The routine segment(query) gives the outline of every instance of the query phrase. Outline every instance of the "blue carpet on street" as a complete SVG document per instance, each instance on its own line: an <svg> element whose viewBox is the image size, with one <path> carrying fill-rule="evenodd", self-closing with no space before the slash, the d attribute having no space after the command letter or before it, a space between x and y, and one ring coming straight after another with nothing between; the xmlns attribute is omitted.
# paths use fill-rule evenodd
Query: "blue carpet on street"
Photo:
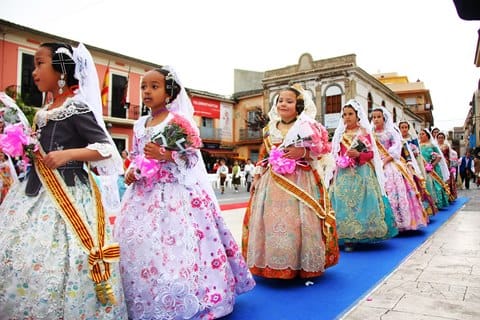
<svg viewBox="0 0 480 320"><path fill-rule="evenodd" d="M358 300L368 298L364 296L387 276L418 247L423 243L444 223L467 202L468 198L462 197L453 202L450 206L431 218L431 222L427 227L417 231L411 231L403 233L392 239L373 244L365 244L357 246L354 252L347 253L342 250L338 265L328 269L322 277L312 279L313 285L306 286L306 280L278 280L256 277L257 285L253 290L245 294L238 296L233 313L225 318L229 320L260 319L290 320L297 319L302 320L313 319L317 320L326 319L335 319L355 305Z"/></svg>

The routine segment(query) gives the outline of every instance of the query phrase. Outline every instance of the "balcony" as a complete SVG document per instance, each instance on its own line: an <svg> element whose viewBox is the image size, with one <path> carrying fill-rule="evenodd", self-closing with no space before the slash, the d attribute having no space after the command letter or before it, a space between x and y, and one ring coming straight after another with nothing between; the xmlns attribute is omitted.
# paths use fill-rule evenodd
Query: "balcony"
<svg viewBox="0 0 480 320"><path fill-rule="evenodd" d="M241 129L239 129L239 130L239 142L254 142L262 139L262 130Z"/></svg>
<svg viewBox="0 0 480 320"><path fill-rule="evenodd" d="M200 136L202 140L216 140L220 141L221 139L221 129L204 127L200 127Z"/></svg>

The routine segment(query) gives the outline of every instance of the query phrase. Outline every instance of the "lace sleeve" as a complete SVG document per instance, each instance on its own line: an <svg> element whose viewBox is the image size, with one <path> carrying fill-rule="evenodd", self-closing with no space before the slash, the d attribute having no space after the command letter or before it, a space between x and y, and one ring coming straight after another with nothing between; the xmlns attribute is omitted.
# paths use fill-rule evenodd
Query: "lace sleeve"
<svg viewBox="0 0 480 320"><path fill-rule="evenodd" d="M101 175L113 175L117 174L115 167L115 160L113 160L112 155L115 151L114 146L107 142L105 143L96 143L90 144L86 146L87 149L94 150L100 153L100 154L104 159L96 161L93 161L90 163L92 167L97 169L98 173Z"/></svg>

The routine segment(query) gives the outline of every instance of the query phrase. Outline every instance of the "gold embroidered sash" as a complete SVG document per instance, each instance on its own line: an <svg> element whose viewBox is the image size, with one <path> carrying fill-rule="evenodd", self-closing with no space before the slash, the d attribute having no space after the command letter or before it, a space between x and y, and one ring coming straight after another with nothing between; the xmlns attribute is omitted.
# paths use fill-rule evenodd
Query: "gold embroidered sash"
<svg viewBox="0 0 480 320"><path fill-rule="evenodd" d="M419 191L415 182L412 175L408 172L406 167L403 163L396 161L392 156L392 162L402 175L408 182L409 184L415 192L416 197L419 201L422 208L422 210L424 217L428 217L428 214L426 210L423 206L423 200L420 191ZM389 152L388 151L379 140L375 139L377 147L380 153L385 157L390 156Z"/></svg>
<svg viewBox="0 0 480 320"><path fill-rule="evenodd" d="M95 288L97 297L102 304L109 302L112 304L116 304L115 296L112 288L108 280L110 277L110 263L119 261L120 253L120 246L116 243L105 245L105 215L103 206L101 202L101 196L98 187L94 181L91 173L89 172L90 183L93 191L93 196L97 217L97 242L95 243L93 232L88 224L80 215L75 203L68 191L67 187L57 170L53 170L47 167L43 160L44 151L40 150L35 153L34 162L39 178L65 222L70 228L76 236L85 251L89 254L88 259L90 276L95 283Z"/></svg>
<svg viewBox="0 0 480 320"><path fill-rule="evenodd" d="M290 194L313 210L316 216L320 219L324 221L324 234L331 236L331 230L332 226L335 226L335 216L327 192L321 192L321 198L317 200L304 190L302 189L293 182L282 175L278 174L272 170L269 165L268 169L274 182L284 191ZM273 145L268 136L264 138L264 144L268 153L271 151ZM317 174L315 177L317 181L317 185L322 189L323 184L319 175L314 169L310 169ZM320 204L323 203L323 206Z"/></svg>
<svg viewBox="0 0 480 320"><path fill-rule="evenodd" d="M430 171L430 173L433 179L439 183L445 191L447 194L450 201L451 201L455 200L450 191L450 188L437 173L437 171L436 173L433 166L431 173ZM426 160L422 157L425 165L427 164Z"/></svg>

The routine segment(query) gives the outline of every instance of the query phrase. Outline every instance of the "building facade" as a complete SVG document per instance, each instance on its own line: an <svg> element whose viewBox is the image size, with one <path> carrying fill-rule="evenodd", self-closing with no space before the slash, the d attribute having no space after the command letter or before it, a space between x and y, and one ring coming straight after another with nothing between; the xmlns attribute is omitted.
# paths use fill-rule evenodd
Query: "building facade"
<svg viewBox="0 0 480 320"><path fill-rule="evenodd" d="M420 127L416 127L414 122L413 128L417 130L421 128L430 128L434 126L433 109L433 105L429 90L425 86L423 82L419 80L415 82L410 82L407 76L399 75L396 73L383 73L381 74L374 74L373 76L388 87L405 102L406 109L412 112L421 118L422 124L421 122Z"/></svg>

